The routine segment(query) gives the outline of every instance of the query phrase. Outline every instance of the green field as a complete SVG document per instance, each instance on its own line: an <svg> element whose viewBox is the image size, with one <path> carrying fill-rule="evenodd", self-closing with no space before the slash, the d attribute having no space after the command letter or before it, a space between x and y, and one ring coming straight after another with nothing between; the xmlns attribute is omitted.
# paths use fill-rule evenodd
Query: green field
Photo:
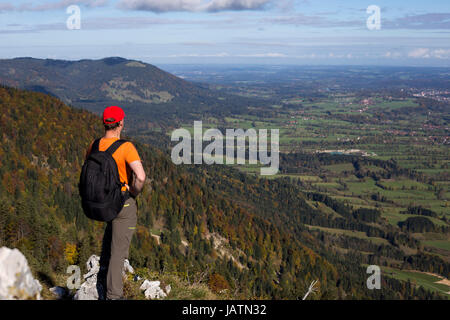
<svg viewBox="0 0 450 320"><path fill-rule="evenodd" d="M347 230L330 228L315 226L311 226L307 225L308 228L312 230L318 230L329 233L343 235L350 237L354 237L371 241L377 244L388 244L387 240L382 238L376 237L369 237L363 232L351 230Z"/></svg>
<svg viewBox="0 0 450 320"><path fill-rule="evenodd" d="M301 161L290 167L290 173L280 172L275 176L265 176L266 179L271 179L291 177L294 183L300 181L303 192L318 192L343 202L355 209L362 208L377 209L381 214L381 220L376 223L377 227L384 228L388 226L398 228L399 223L420 215L402 214L410 207L422 207L434 212L438 218L427 217L436 228L450 228L450 149L445 145L437 143L428 137L449 135L448 129L423 129L423 122L430 118L417 114L401 114L397 118L391 114L405 107L418 107L414 98L400 99L386 99L380 96L372 97L369 105L363 105L360 98L356 98L354 94L330 94L313 100L297 98L284 100L288 107L278 104L273 108L259 110L258 114L242 114L219 118L209 118L203 121L203 128L219 127L230 128L280 129L280 151L287 154L296 152L313 155L317 152L324 152L337 157L344 154L360 157L363 161L357 169L351 161L309 164ZM431 239L415 236L424 245L433 250L435 254L450 260L450 242L446 236L442 239ZM321 230L325 232L364 239L380 244L387 244L386 238L368 238L364 232L309 226L313 230ZM260 165L234 165L234 167L245 173L259 176ZM338 213L326 206L310 202L311 206L335 218L340 217ZM405 170L400 174L396 174L386 163L392 164L394 160L397 170ZM185 124L192 132L192 124ZM435 122L441 121L438 113ZM368 159L373 162L365 163L363 159ZM384 112L388 116L379 118ZM251 110L258 110L256 106Z"/></svg>
<svg viewBox="0 0 450 320"><path fill-rule="evenodd" d="M436 283L442 279L438 277L433 275L418 272L401 270L394 269L392 268L382 267L383 275L388 277L392 277L399 280L405 281L409 281L418 286L421 286L426 289L450 296L450 286L444 284Z"/></svg>
<svg viewBox="0 0 450 320"><path fill-rule="evenodd" d="M446 250L450 252L450 241L448 240L433 240L431 241L425 241L423 242L425 245L434 247Z"/></svg>

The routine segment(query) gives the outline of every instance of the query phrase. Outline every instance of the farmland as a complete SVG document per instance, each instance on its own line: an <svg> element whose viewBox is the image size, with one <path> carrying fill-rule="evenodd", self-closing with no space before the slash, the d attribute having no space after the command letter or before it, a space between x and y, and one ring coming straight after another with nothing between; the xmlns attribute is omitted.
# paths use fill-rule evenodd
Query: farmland
<svg viewBox="0 0 450 320"><path fill-rule="evenodd" d="M414 89L388 90L354 90L350 89L331 91L303 89L299 87L298 92L280 85L266 83L259 86L239 83L214 88L241 95L270 99L272 105L252 105L244 112L223 117L208 116L202 119L204 128L280 129L280 170L276 176L261 177L270 180L288 178L306 194L321 194L341 202L354 210L363 209L373 210L380 213L380 219L369 224L374 227L406 234L420 244L419 248L399 247L405 254L417 254L424 251L450 262L450 152L449 107L441 101L413 94ZM394 258L390 260L389 276L402 281L412 280L415 285L441 293L450 291L445 285L434 283L436 279L429 275L402 270L402 260ZM391 245L382 237L370 236L365 232L344 228L307 225L310 232L349 239L382 247ZM334 218L343 218L338 212L320 202L308 201L308 205ZM234 165L240 172L257 177L261 165L248 165ZM415 219L424 219L430 227L411 227L409 223ZM347 245L336 245L336 250L349 253ZM184 122L182 126L192 131L192 123ZM360 248L361 255L371 254Z"/></svg>

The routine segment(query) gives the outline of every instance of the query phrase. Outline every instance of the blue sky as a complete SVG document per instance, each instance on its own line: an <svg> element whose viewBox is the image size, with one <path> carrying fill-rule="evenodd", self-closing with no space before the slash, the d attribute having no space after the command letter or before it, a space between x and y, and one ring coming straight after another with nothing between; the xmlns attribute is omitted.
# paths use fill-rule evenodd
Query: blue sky
<svg viewBox="0 0 450 320"><path fill-rule="evenodd" d="M183 63L199 63L343 65L353 64L366 65L450 66L450 0L421 1L417 0L400 1L370 0L147 0L53 0L37 1L17 0L13 2L1 0L0 5L0 58L27 56L46 58L71 59L100 58L111 56L120 56L156 64ZM65 12L70 5L78 5L81 11L81 30L69 30L65 23L70 15ZM368 30L366 21L370 15L365 11L369 5L377 5L381 10L381 30Z"/></svg>

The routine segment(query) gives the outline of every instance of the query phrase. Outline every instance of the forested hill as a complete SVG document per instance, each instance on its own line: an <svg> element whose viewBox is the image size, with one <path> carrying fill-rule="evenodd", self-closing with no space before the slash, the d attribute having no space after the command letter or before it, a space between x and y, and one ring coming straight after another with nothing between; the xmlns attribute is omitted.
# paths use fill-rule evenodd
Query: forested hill
<svg viewBox="0 0 450 320"><path fill-rule="evenodd" d="M320 279L322 294L329 294L337 282L337 275L334 267L290 235L232 200L224 198L207 186L201 177L197 177L172 164L165 154L145 145L137 144L149 177L144 193L139 198L139 225L133 241L130 260L135 267L146 267L159 272L189 272L192 276L207 271L207 277L203 280L220 279L218 289L228 289L243 298L257 297L296 298L302 294L313 279ZM36 273L47 277L64 272L69 264L84 264L90 254L98 252L104 224L91 222L84 217L80 207L77 184L86 147L93 139L102 134L99 118L85 111L74 110L55 98L44 94L0 87L1 128L0 165L0 246L17 247L24 253Z"/></svg>
<svg viewBox="0 0 450 320"><path fill-rule="evenodd" d="M215 292L227 298L247 299L252 298L298 299L304 295L311 281L318 280L318 292L311 299L380 298L437 298L435 294L394 279L383 278L382 290L368 290L365 284L367 276L364 265L385 262L399 254L395 246L415 246L408 237L394 236L353 217L351 209L331 199L315 194L303 195L295 185L285 180L268 180L245 176L230 168L222 167L196 167L174 166L165 152L135 141L144 163L148 178L144 192L138 198L139 211L138 226L130 251L130 262L136 269L145 268L156 273L173 274L206 284ZM104 224L87 220L81 210L77 184L86 148L91 141L102 134L101 119L86 111L75 110L49 95L4 87L0 88L0 246L15 247L25 254L36 276L43 282L63 281L58 285L64 285L67 265L76 264L82 267L89 256L99 253ZM351 228L387 239L393 244L375 245L371 242L350 238L335 237L308 230L306 224L326 227L338 224L343 228ZM440 259L426 255L401 256L406 266L440 273L448 276L449 271ZM325 206L333 207L340 217L335 219L320 208ZM347 254L337 250L334 246L344 244L349 248ZM353 247L375 254L360 255ZM309 205L310 201L322 204L315 209Z"/></svg>
<svg viewBox="0 0 450 320"><path fill-rule="evenodd" d="M12 85L35 91L41 91L58 97L66 103L77 105L81 104L85 107L101 110L101 106L110 102L119 102L125 100L143 105L166 103L178 98L187 100L197 95L207 95L208 91L195 86L189 82L174 76L152 65L116 57L97 60L87 60L74 61L26 58L4 59L0 60L1 81L6 84Z"/></svg>
<svg viewBox="0 0 450 320"><path fill-rule="evenodd" d="M122 105L126 101L125 111L129 121L133 122L133 126L139 125L143 129L153 125L163 125L174 118L189 118L194 113L198 114L195 119L204 112L215 110L216 113L230 112L233 107L238 112L249 103L246 98L216 93L170 74L150 64L118 57L111 57L98 60L84 60L74 61L28 58L0 59L0 84L46 93L59 98L67 104L98 113L102 111L105 105Z"/></svg>

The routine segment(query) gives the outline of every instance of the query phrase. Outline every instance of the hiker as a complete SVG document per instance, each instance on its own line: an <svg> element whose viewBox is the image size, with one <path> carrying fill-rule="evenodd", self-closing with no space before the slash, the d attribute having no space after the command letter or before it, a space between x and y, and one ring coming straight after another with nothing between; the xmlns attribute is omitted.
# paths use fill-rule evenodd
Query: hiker
<svg viewBox="0 0 450 320"><path fill-rule="evenodd" d="M88 217L101 221L106 221L107 223L103 239L100 261L100 269L97 279L97 286L99 293L99 299L118 300L123 299L123 286L122 271L124 264L124 260L128 258L131 240L137 224L137 209L136 196L142 191L146 176L138 153L135 147L131 142L119 139L124 126L125 112L117 106L106 107L103 113L103 122L105 130L105 136L91 143L86 155L86 159L97 157L99 163L108 157L115 171L118 171L118 177L116 195L108 196L109 201L119 201L119 206L111 204L110 209L105 217L96 217L95 209L89 208L89 201L83 202L83 208ZM95 190L90 197L94 197L99 193L103 193L101 185L98 190L91 186L90 190ZM86 174L85 180L94 180L92 172L96 169L91 169L90 173ZM99 167L106 171L107 165L102 163ZM91 168L95 166L95 161L92 161ZM100 183L88 181L83 184L92 183ZM117 172L113 173L117 180ZM106 175L100 171L100 176ZM98 205L103 209L104 205ZM112 162L110 154L114 160ZM105 178L96 178L101 180Z"/></svg>

